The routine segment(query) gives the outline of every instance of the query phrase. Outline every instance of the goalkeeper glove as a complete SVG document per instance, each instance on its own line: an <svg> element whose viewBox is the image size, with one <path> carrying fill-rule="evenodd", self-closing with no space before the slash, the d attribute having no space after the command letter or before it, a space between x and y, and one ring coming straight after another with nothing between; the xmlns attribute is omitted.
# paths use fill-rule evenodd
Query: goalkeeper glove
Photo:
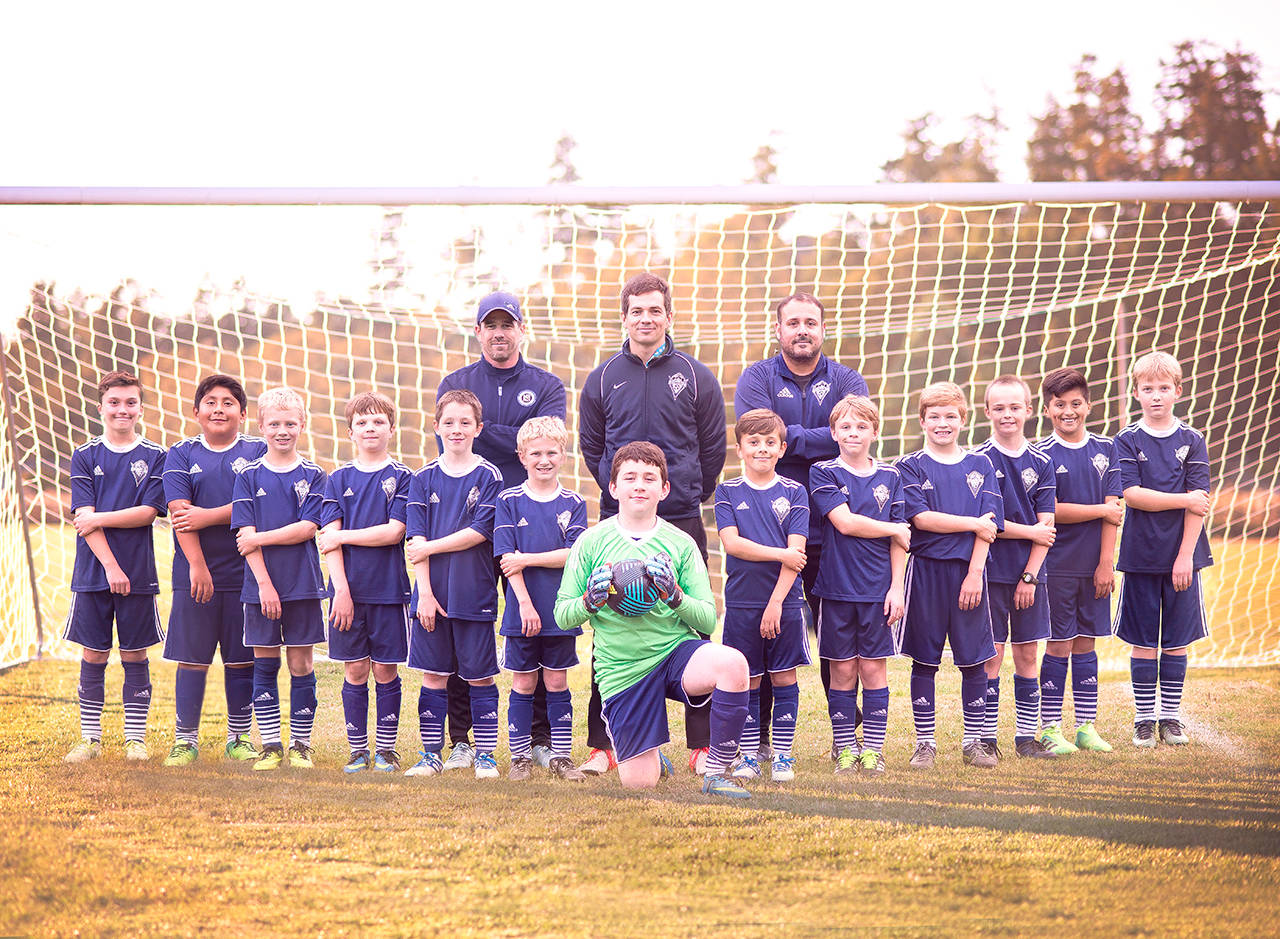
<svg viewBox="0 0 1280 939"><path fill-rule="evenodd" d="M675 574L670 557L663 553L650 558L646 562L646 568L661 596L670 608L677 608L683 600L683 594L676 580Z"/></svg>
<svg viewBox="0 0 1280 939"><path fill-rule="evenodd" d="M605 603L612 581L612 573L609 565L605 564L594 569L588 577L587 586L583 596L584 605L589 613L594 613L600 610Z"/></svg>

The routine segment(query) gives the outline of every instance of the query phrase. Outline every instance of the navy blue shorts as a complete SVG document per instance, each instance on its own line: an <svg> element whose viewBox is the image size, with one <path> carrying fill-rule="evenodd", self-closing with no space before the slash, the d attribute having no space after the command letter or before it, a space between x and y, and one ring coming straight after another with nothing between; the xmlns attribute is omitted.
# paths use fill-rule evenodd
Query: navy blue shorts
<svg viewBox="0 0 1280 939"><path fill-rule="evenodd" d="M782 610L778 635L771 639L764 639L759 632L763 609L726 608L722 636L722 643L743 653L747 661L751 677L760 677L766 672L779 672L811 664L806 634L805 607Z"/></svg>
<svg viewBox="0 0 1280 939"><path fill-rule="evenodd" d="M884 659L897 654L897 644L884 612L884 601L845 601L820 598L817 627L820 658L837 661L845 661L857 658Z"/></svg>
<svg viewBox="0 0 1280 939"><path fill-rule="evenodd" d="M906 577L906 610L902 625L901 653L922 664L940 665L944 644L949 644L954 664L959 667L982 664L995 655L987 586L984 578L982 599L973 610L961 610L959 606L960 587L968 571L968 561L940 560L913 556L909 559Z"/></svg>
<svg viewBox="0 0 1280 939"><path fill-rule="evenodd" d="M1200 572L1195 571L1188 589L1180 592L1174 590L1171 574L1126 573L1122 580L1115 635L1123 641L1136 647L1152 649L1183 647L1207 636L1207 622L1203 606Z"/></svg>
<svg viewBox="0 0 1280 939"><path fill-rule="evenodd" d="M417 619L412 620L408 664L413 669L440 675L458 674L464 681L475 681L493 677L499 674L493 621L473 621L436 616L434 630L428 632Z"/></svg>
<svg viewBox="0 0 1280 939"><path fill-rule="evenodd" d="M1111 598L1109 594L1100 598L1095 596L1096 591L1092 576L1056 575L1049 573L1048 578L1048 590L1052 641L1072 640L1080 636L1089 637L1109 637L1114 633L1111 615Z"/></svg>
<svg viewBox="0 0 1280 939"><path fill-rule="evenodd" d="M408 604L371 604L355 602L352 622L348 630L340 630L330 622L327 629L328 656L331 660L345 662L360 661L367 658L375 663L399 665L406 662L408 655L409 633Z"/></svg>
<svg viewBox="0 0 1280 939"><path fill-rule="evenodd" d="M184 664L208 666L213 663L215 651L220 650L223 664L252 664L254 657L253 652L244 645L244 606L240 600L238 591L215 592L211 600L204 603L197 603L190 595L189 591L179 589L174 592L163 656L167 660Z"/></svg>
<svg viewBox="0 0 1280 939"><path fill-rule="evenodd" d="M541 669L566 670L579 664L576 636L556 635L557 630L553 630L551 635L540 634L533 636L503 636L502 668L513 672L528 673Z"/></svg>
<svg viewBox="0 0 1280 939"><path fill-rule="evenodd" d="M281 619L271 620L264 616L258 603L243 603L243 639L246 647L298 647L313 646L325 641L325 624L320 599L304 599L300 600L281 601Z"/></svg>
<svg viewBox="0 0 1280 939"><path fill-rule="evenodd" d="M998 644L1009 642L1016 644L1034 642L1047 639L1051 636L1049 603L1046 585L1036 584L1032 607L1020 610L1015 607L1014 596L1017 584L987 583L994 642Z"/></svg>
<svg viewBox="0 0 1280 939"><path fill-rule="evenodd" d="M671 699L693 707L703 707L710 701L710 694L688 697L682 685L683 673L690 659L708 640L690 639L682 642L651 672L637 683L605 700L603 704L603 717L618 760L623 762L664 745L670 741L665 700Z"/></svg>
<svg viewBox="0 0 1280 939"><path fill-rule="evenodd" d="M114 594L109 591L72 592L72 600L62 637L92 651L109 652L116 644L113 640L113 625L121 651L140 651L159 643L164 637L157 606L157 596L153 594Z"/></svg>

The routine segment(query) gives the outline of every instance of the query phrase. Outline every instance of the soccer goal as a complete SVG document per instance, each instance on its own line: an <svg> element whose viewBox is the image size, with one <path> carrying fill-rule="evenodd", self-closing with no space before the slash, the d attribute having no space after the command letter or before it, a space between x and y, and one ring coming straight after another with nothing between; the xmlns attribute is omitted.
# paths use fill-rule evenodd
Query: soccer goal
<svg viewBox="0 0 1280 939"><path fill-rule="evenodd" d="M921 445L913 395L930 380L955 380L980 402L985 382L1015 372L1036 387L1045 372L1068 364L1085 370L1095 391L1091 430L1111 435L1136 417L1126 374L1133 357L1155 348L1175 354L1188 377L1176 412L1208 436L1216 503L1208 526L1216 564L1204 577L1212 633L1193 658L1200 666L1280 663L1280 456L1271 419L1280 346L1280 183L891 186L818 189L751 186L704 190L598 190L567 186L528 190L0 190L5 263L0 282L4 393L0 414L0 665L71 651L58 639L66 612L75 533L68 520L71 449L97 433L96 384L100 372L119 367L136 371L145 385L144 434L164 446L195 433L190 399L200 376L217 370L240 376L251 393L282 383L305 392L311 413L303 450L328 470L349 457L342 405L356 391L376 387L400 406L397 453L414 467L435 455L429 420L439 379L479 356L472 337L476 299L504 288L522 297L527 320L525 358L565 379L572 433L581 381L621 340L617 294L627 275L648 268L673 285L676 342L718 374L731 410L734 384L745 366L775 353L772 304L797 289L815 293L827 307L825 353L863 373L886 416L878 455L890 460ZM163 519L155 532L164 586L173 541ZM593 499L597 489L579 462L571 462L568 482ZM968 419L974 442L987 436L980 407ZM722 568L713 533L713 582ZM732 447L726 473L737 473Z"/></svg>

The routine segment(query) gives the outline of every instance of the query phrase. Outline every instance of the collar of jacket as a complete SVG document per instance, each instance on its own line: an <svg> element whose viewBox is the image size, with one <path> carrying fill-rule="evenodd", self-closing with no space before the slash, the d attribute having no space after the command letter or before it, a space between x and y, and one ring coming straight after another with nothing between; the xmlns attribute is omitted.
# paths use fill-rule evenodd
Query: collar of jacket
<svg viewBox="0 0 1280 939"><path fill-rule="evenodd" d="M647 362L642 362L638 356L631 352L629 339L623 341L621 352L632 361L647 368L671 355L674 351L674 344L669 334L664 337L664 343Z"/></svg>
<svg viewBox="0 0 1280 939"><path fill-rule="evenodd" d="M825 377L829 361L825 354L820 353L818 362L813 371L809 373L808 377L811 382L821 375ZM777 364L779 373L789 378L798 384L798 377L790 370L782 353L778 353L775 357Z"/></svg>
<svg viewBox="0 0 1280 939"><path fill-rule="evenodd" d="M499 368L493 365L482 356L478 361L478 369L483 373L497 380L504 380L512 378L519 374L524 368L526 363L521 353L515 365L508 368Z"/></svg>

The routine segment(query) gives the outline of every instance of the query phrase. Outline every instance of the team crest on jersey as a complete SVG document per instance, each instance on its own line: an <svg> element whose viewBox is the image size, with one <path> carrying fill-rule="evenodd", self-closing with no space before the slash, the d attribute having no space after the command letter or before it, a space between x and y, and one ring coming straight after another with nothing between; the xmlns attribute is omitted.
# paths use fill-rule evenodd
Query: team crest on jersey
<svg viewBox="0 0 1280 939"><path fill-rule="evenodd" d="M770 504L773 512L779 523L783 522L792 504L785 497L779 496Z"/></svg>
<svg viewBox="0 0 1280 939"><path fill-rule="evenodd" d="M811 386L812 393L820 405L830 391L831 386L827 381L823 380L815 383Z"/></svg>
<svg viewBox="0 0 1280 939"><path fill-rule="evenodd" d="M969 473L966 477L966 481L974 498L978 496L982 486L984 477L981 472L974 470Z"/></svg>
<svg viewBox="0 0 1280 939"><path fill-rule="evenodd" d="M872 494L876 501L879 509L882 511L889 498L890 494L888 487L884 483L880 483L873 489Z"/></svg>
<svg viewBox="0 0 1280 939"><path fill-rule="evenodd" d="M148 475L148 468L147 463L143 460L136 460L130 463L130 471L135 481L135 485L140 485Z"/></svg>
<svg viewBox="0 0 1280 939"><path fill-rule="evenodd" d="M669 377L668 384L674 398L678 398L681 393L687 388L689 383L687 378L681 373L675 373Z"/></svg>
<svg viewBox="0 0 1280 939"><path fill-rule="evenodd" d="M1109 467L1109 461L1108 457L1101 453L1093 455L1091 462L1101 478L1104 476Z"/></svg>
<svg viewBox="0 0 1280 939"><path fill-rule="evenodd" d="M1185 445L1175 450L1175 456L1179 463L1185 463L1187 457L1189 452L1189 446Z"/></svg>
<svg viewBox="0 0 1280 939"><path fill-rule="evenodd" d="M790 399L794 398L794 395L789 388L783 387L778 392L776 396L778 398Z"/></svg>
<svg viewBox="0 0 1280 939"><path fill-rule="evenodd" d="M305 479L300 479L295 482L293 487L296 494L299 508L302 506L310 492L310 487L309 482Z"/></svg>
<svg viewBox="0 0 1280 939"><path fill-rule="evenodd" d="M234 473L238 475L242 473L244 469L248 466L250 461L243 457L238 457L232 462L231 467Z"/></svg>
<svg viewBox="0 0 1280 939"><path fill-rule="evenodd" d="M562 536L563 537L567 532L571 518L571 513L568 509L556 514L556 521Z"/></svg>
<svg viewBox="0 0 1280 939"><path fill-rule="evenodd" d="M469 492L466 501L466 509L469 513L474 510L478 502L479 495L478 486L473 486Z"/></svg>
<svg viewBox="0 0 1280 939"><path fill-rule="evenodd" d="M517 402L522 406L527 407L533 405L537 398L535 391L526 389L519 392L517 396Z"/></svg>
<svg viewBox="0 0 1280 939"><path fill-rule="evenodd" d="M388 502L393 500L396 490L396 481L394 477L387 477L382 480L381 484L381 488L385 495Z"/></svg>
<svg viewBox="0 0 1280 939"><path fill-rule="evenodd" d="M1028 467L1022 470L1021 477L1025 489L1028 493L1038 483L1039 477L1035 470Z"/></svg>

